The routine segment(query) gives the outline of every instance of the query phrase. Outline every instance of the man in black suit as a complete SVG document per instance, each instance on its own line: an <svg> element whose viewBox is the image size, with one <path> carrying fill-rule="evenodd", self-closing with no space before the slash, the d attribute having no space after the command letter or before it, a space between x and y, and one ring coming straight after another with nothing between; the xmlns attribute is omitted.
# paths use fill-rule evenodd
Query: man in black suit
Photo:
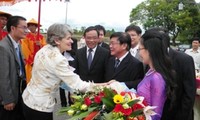
<svg viewBox="0 0 200 120"><path fill-rule="evenodd" d="M86 46L82 48L77 50L75 62L75 64L74 64L76 69L75 72L79 75L82 80L91 81L92 81L95 83L101 83L105 81L105 71L107 63L109 56L109 51L106 49L102 47L98 46L99 37L99 33L97 29L95 27L91 26L84 31L84 36L83 34L86 44Z"/></svg>
<svg viewBox="0 0 200 120"><path fill-rule="evenodd" d="M109 45L108 44L104 42L104 37L105 39L106 32L105 28L101 25L96 25L95 27L99 32L99 43L98 41L99 46L100 46L108 50L110 50Z"/></svg>
<svg viewBox="0 0 200 120"><path fill-rule="evenodd" d="M131 39L129 34L127 33L119 32L115 32L117 33L113 33L110 37L110 50L112 56L114 56L110 58L108 64L106 71L106 80L108 81L114 79L117 81L121 82L125 82L126 85L130 88L134 88L136 89L139 82L143 79L144 75L143 64L137 59L133 57L132 56L129 51L129 50L131 46Z"/></svg>
<svg viewBox="0 0 200 120"><path fill-rule="evenodd" d="M163 42L166 48L164 49L169 51L169 57L171 58L173 67L176 73L176 77L177 77L176 81L175 81L177 85L176 96L176 101L175 99L174 104L170 109L170 106L171 100L169 99L166 100L164 107L162 116L162 120L193 120L193 108L195 97L196 92L195 77L195 73L194 62L191 56L181 52L173 50L174 49L170 48L170 38L166 30L162 28L153 28L149 30L146 32L156 31L160 33L162 33L164 41Z"/></svg>

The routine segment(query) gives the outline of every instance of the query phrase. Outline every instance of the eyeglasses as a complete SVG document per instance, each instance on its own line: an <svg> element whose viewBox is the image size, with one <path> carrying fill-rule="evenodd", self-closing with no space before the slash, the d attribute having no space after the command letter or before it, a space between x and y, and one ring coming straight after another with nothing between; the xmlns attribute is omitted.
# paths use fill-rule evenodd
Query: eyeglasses
<svg viewBox="0 0 200 120"><path fill-rule="evenodd" d="M137 51L140 52L138 51L142 50L146 48L138 48Z"/></svg>
<svg viewBox="0 0 200 120"><path fill-rule="evenodd" d="M108 44L111 46L113 46L121 43L118 42L112 42Z"/></svg>
<svg viewBox="0 0 200 120"><path fill-rule="evenodd" d="M28 28L26 26L20 27L22 26L17 26L17 28L20 28L27 32L28 32Z"/></svg>

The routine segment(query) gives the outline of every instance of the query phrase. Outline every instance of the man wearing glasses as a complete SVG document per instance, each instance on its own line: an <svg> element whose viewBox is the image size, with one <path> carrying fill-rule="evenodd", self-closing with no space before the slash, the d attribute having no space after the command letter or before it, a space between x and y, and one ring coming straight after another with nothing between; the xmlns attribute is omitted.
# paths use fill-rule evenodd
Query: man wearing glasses
<svg viewBox="0 0 200 120"><path fill-rule="evenodd" d="M131 38L129 34L127 33L119 32L115 32L117 33L113 33L110 37L110 52L113 57L112 57L109 59L106 71L106 80L108 81L113 79L119 82L125 82L126 86L127 86L130 88L134 88L136 89L139 82L143 79L144 75L143 65L139 60L132 56L130 52L129 51L131 47Z"/></svg>
<svg viewBox="0 0 200 120"><path fill-rule="evenodd" d="M27 25L26 20L24 17L18 16L11 16L8 20L6 27L7 27L8 35L1 40L3 41L0 41L0 120L24 120L21 107L21 95L23 91L22 84L23 83L25 83L25 78L24 65L20 50L19 44L19 40L25 38L25 37L27 33Z"/></svg>

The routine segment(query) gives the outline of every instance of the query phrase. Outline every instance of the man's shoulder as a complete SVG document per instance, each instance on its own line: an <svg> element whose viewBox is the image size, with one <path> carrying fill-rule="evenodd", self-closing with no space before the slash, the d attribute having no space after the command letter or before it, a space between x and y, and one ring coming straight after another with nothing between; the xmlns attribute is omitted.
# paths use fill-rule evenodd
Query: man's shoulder
<svg viewBox="0 0 200 120"><path fill-rule="evenodd" d="M174 59L181 61L190 61L194 59L189 55L183 52L172 50L170 51L174 54L170 56L173 60Z"/></svg>
<svg viewBox="0 0 200 120"><path fill-rule="evenodd" d="M8 41L8 39L9 38L5 37L0 41L0 45L7 45Z"/></svg>
<svg viewBox="0 0 200 120"><path fill-rule="evenodd" d="M109 53L109 50L103 47L97 46L97 50L102 52Z"/></svg>
<svg viewBox="0 0 200 120"><path fill-rule="evenodd" d="M86 51L86 47L82 47L82 48L77 49L77 53L81 52L82 51Z"/></svg>

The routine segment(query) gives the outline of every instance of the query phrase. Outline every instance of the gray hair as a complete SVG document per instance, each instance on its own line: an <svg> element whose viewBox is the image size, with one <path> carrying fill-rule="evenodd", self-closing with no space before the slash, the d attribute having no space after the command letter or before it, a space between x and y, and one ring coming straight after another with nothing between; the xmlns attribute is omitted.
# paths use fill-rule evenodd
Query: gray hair
<svg viewBox="0 0 200 120"><path fill-rule="evenodd" d="M72 34L73 32L73 31L71 27L69 25L65 24L56 23L52 25L48 28L47 34L47 38L46 42L51 45L53 46L57 46L55 42L56 39L61 40L65 37L67 36L65 35Z"/></svg>

